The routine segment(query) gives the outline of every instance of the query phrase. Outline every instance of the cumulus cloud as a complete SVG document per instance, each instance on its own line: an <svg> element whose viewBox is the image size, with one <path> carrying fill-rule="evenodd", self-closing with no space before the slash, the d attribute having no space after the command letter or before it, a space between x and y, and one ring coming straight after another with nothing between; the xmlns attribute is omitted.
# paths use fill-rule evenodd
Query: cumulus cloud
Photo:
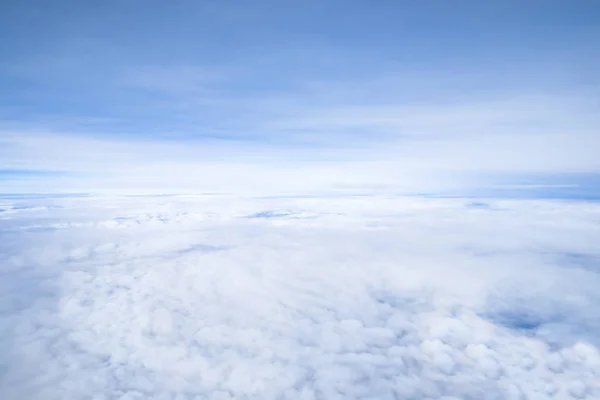
<svg viewBox="0 0 600 400"><path fill-rule="evenodd" d="M542 201L468 201L459 199L355 198L237 198L222 196L8 199L0 201L0 224L2 268L0 392L4 398L53 399L221 399L236 398L347 399L511 399L538 398L591 399L600 397L600 306L598 263L600 208L597 204Z"/></svg>

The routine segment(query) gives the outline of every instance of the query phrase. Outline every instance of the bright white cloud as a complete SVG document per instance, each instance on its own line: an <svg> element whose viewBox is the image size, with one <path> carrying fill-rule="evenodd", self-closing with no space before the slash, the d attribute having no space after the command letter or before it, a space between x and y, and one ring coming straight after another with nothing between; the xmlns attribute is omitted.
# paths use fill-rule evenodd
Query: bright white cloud
<svg viewBox="0 0 600 400"><path fill-rule="evenodd" d="M188 197L49 199L1 200L0 215L2 271L0 392L7 398L50 399L79 398L113 399L326 398L512 399L533 398L591 399L600 397L600 308L598 264L600 209L597 204L532 201L493 201L471 204L464 200L434 200L395 198L361 198L245 199L223 196Z"/></svg>

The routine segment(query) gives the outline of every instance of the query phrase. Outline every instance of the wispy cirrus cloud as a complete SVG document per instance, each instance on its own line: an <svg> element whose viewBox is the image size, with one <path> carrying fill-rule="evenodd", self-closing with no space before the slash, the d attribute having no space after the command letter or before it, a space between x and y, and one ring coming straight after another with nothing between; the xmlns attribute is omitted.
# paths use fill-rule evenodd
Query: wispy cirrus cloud
<svg viewBox="0 0 600 400"><path fill-rule="evenodd" d="M273 107L259 101L242 107L254 111L253 115L241 114L237 119L221 123L217 115L197 124L195 129L156 136L133 133L120 138L115 135L31 131L25 134L17 130L3 132L2 168L62 171L85 180L89 190L107 190L112 180L118 188L129 187L133 190L144 181L142 190L170 188L234 191L247 186L239 181L254 181L255 186L292 189L309 190L312 182L315 190L348 186L396 188L401 191L430 191L437 183L447 191L450 182L458 188L481 185L486 176L517 175L592 174L600 172L600 165L594 149L600 146L596 128L600 126L594 106L587 98L535 97L431 105L389 104L363 106L336 104L310 106L307 97L303 104L300 98ZM223 114L228 107L225 102L213 106ZM235 101L231 109L240 105Z"/></svg>
<svg viewBox="0 0 600 400"><path fill-rule="evenodd" d="M495 175L510 175L597 174L600 168L593 149L598 148L599 110L593 87L595 29L576 28L572 21L588 21L590 13L554 4L541 10L471 4L466 12L440 6L429 10L406 4L365 7L357 3L343 4L345 18L339 19L337 7L309 2L289 8L266 2L251 6L186 2L177 7L152 6L142 12L134 5L100 6L95 10L72 6L73 18L67 18L61 6L46 12L10 7L14 19L3 25L22 45L8 48L6 61L0 64L5 90L0 96L0 169L62 171L61 179L41 178L37 184L58 190L114 190L213 189L235 191L248 186L305 190L342 187L387 188L415 191L495 185ZM2 191L33 190L34 181L20 182L2 182ZM47 28L41 41L36 30L27 31L14 21ZM535 14L536 25L522 15ZM328 23L314 15L330 15Z"/></svg>

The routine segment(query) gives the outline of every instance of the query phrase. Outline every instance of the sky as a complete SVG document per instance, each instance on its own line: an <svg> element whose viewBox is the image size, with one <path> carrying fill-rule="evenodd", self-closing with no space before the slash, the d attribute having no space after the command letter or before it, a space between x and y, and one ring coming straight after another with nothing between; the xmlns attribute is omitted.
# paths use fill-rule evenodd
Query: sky
<svg viewBox="0 0 600 400"><path fill-rule="evenodd" d="M6 193L371 193L467 195L487 194L580 197L599 197L600 147L600 53L600 7L595 1L419 1L256 1L208 0L171 3L154 1L56 2L4 2L0 7L0 191Z"/></svg>
<svg viewBox="0 0 600 400"><path fill-rule="evenodd" d="M58 1L0 2L0 399L186 400L269 399L561 400L600 399L600 83L600 2L592 0L416 1L305 0Z"/></svg>

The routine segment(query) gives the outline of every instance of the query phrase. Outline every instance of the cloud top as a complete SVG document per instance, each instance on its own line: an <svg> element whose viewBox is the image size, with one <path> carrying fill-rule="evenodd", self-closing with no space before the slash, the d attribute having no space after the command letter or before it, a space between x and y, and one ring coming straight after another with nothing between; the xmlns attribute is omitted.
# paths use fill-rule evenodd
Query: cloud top
<svg viewBox="0 0 600 400"><path fill-rule="evenodd" d="M461 199L372 198L325 198L245 199L223 196L86 198L2 200L1 224L4 271L0 345L5 351L0 389L12 398L50 399L91 397L110 399L161 398L459 398L463 399L548 398L592 399L600 395L599 313L597 236L600 210L594 203L486 200L486 208Z"/></svg>

